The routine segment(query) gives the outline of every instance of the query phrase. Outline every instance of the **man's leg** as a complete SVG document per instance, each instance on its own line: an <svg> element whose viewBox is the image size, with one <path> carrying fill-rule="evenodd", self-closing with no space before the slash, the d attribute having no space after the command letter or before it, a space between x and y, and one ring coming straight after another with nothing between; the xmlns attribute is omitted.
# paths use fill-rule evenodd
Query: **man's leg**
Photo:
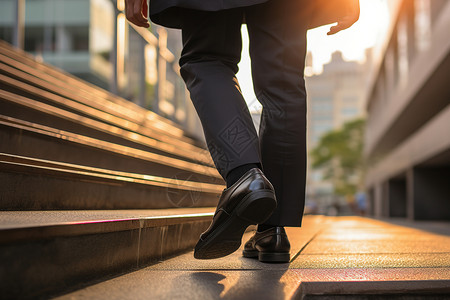
<svg viewBox="0 0 450 300"><path fill-rule="evenodd" d="M230 170L237 170L241 175L252 166L260 166L260 158L258 137L246 103L241 93L239 85L235 75L238 70L237 65L240 59L242 43L240 30L243 14L241 8L216 12L206 12L190 10L182 15L183 21L182 33L183 41L183 49L180 61L181 73L188 89L195 108L201 121L207 145L217 169L227 183L236 181L240 176L230 176ZM247 168L241 167L250 164Z"/></svg>
<svg viewBox="0 0 450 300"><path fill-rule="evenodd" d="M264 4L246 8L246 19L249 33L253 80L256 96L263 106L262 116L259 130L260 146L262 157L262 165L264 173L274 186L278 203L277 208L272 215L264 224L276 226L300 226L304 209L305 197L306 163L306 93L303 75L306 50L306 20L298 16L301 11L301 1L295 0L270 0Z"/></svg>
<svg viewBox="0 0 450 300"><path fill-rule="evenodd" d="M275 192L271 184L260 170L260 155L258 138L247 106L242 96L235 75L238 69L236 64L240 61L241 43L240 28L243 15L242 10L235 9L217 12L190 11L183 15L182 35L183 39L183 49L180 61L181 74L190 92L191 98L201 121L208 147L218 170L227 182L227 187L222 193L211 225L200 237L194 251L194 257L200 259L209 259L222 257L231 253L239 248L244 231L249 225L262 223L270 216L276 206ZM234 183L230 184L234 177Z"/></svg>

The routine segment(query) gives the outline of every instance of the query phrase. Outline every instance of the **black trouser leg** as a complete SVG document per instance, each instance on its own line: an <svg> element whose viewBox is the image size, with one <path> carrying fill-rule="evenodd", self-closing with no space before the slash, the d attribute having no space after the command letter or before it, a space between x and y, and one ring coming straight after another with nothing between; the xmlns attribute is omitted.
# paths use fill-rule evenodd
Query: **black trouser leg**
<svg viewBox="0 0 450 300"><path fill-rule="evenodd" d="M249 163L260 163L260 154L258 137L245 101L240 91L239 85L235 76L238 70L237 65L240 59L242 43L240 29L243 15L242 8L215 12L190 11L183 14L182 36L183 40L183 49L180 61L181 73L188 89L195 108L201 121L207 145L217 169L224 179L231 169Z"/></svg>
<svg viewBox="0 0 450 300"><path fill-rule="evenodd" d="M298 18L299 14L289 12L302 10L297 0L277 0L246 8L245 15L249 33L253 80L256 95L263 108L259 133L263 172L274 186L278 203L277 209L265 223L280 226L301 226L305 200L306 160L306 93L303 75L306 50L306 21Z"/></svg>

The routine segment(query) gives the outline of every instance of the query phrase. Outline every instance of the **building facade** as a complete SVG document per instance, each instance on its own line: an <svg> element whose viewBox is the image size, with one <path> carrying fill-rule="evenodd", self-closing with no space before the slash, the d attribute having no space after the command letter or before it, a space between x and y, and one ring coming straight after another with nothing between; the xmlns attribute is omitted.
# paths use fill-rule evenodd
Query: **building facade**
<svg viewBox="0 0 450 300"><path fill-rule="evenodd" d="M378 217L405 217L416 220L423 219L450 219L450 55L450 1L442 0L400 0L391 2L391 28L385 42L381 47L380 55L376 58L370 82L367 107L368 113L365 147L365 154L370 162L365 185L369 191L371 205L373 214Z"/></svg>

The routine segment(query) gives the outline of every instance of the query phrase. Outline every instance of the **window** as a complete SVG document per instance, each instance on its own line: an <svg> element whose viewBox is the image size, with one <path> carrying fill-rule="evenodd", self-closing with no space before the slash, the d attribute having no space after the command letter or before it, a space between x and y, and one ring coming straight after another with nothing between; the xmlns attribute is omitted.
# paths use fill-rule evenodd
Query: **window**
<svg viewBox="0 0 450 300"><path fill-rule="evenodd" d="M314 114L313 117L313 122L320 121L325 121L332 122L332 115L330 114Z"/></svg>
<svg viewBox="0 0 450 300"><path fill-rule="evenodd" d="M319 112L332 112L333 106L331 102L313 102L313 111L314 113Z"/></svg>
<svg viewBox="0 0 450 300"><path fill-rule="evenodd" d="M341 115L347 118L349 117L353 117L357 115L358 113L358 109L355 107L345 107L341 109Z"/></svg>
<svg viewBox="0 0 450 300"><path fill-rule="evenodd" d="M24 50L28 52L35 52L54 51L56 43L55 38L55 28L50 26L46 26L40 25L42 26L26 26L25 31Z"/></svg>
<svg viewBox="0 0 450 300"><path fill-rule="evenodd" d="M13 28L9 26L2 26L4 25L0 26L0 40L3 40L9 43L13 43L13 37L12 39L13 32Z"/></svg>
<svg viewBox="0 0 450 300"><path fill-rule="evenodd" d="M89 49L89 27L87 26L66 26L64 32L67 36L69 50L76 52L79 51L88 51Z"/></svg>

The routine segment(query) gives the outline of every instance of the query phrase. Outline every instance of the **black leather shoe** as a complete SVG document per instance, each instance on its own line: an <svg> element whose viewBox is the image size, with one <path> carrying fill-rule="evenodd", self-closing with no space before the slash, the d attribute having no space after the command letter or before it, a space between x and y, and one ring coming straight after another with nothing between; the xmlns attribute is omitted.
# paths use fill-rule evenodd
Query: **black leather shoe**
<svg viewBox="0 0 450 300"><path fill-rule="evenodd" d="M286 233L284 227L274 227L261 232L256 232L247 242L244 247L243 256L249 258L258 258L259 261L264 262L268 262L285 263L289 262L290 258L290 243Z"/></svg>
<svg viewBox="0 0 450 300"><path fill-rule="evenodd" d="M194 252L194 257L198 259L210 259L222 257L232 253L240 247L242 236L245 230L249 225L261 223L268 219L276 207L277 204L274 189L272 185L259 168L253 168L248 171L236 182L228 188L224 189L219 200L218 205L211 224L207 230L201 235Z"/></svg>

